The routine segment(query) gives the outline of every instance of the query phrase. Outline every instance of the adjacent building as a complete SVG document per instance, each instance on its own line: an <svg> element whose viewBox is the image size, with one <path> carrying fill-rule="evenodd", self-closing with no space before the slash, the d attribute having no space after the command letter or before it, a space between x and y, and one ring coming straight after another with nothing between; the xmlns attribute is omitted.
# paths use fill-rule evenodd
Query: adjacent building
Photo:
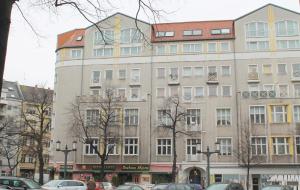
<svg viewBox="0 0 300 190"><path fill-rule="evenodd" d="M97 23L103 30L101 34L95 26L74 30L58 35L54 91L53 142L59 140L64 144L70 145L74 138L67 113L71 103L79 96L101 96L106 88L115 88L117 96L123 97L123 121L119 127L121 141L115 147L106 164L107 178L117 175L121 181L130 181L142 183L156 183L166 181L170 178L172 158L172 143L170 131L161 128L157 122L167 114L163 104L169 96L179 96L182 106L186 108L188 115L185 122L179 125L183 131L192 132L192 135L180 135L177 140L178 161L177 166L179 182L191 182L205 184L207 171L206 157L196 152L200 149L205 151L208 146L213 151L215 141L220 143L220 155L215 154L211 158L210 182L233 181L246 182L246 170L236 155L239 151L243 128L249 128L252 154L258 158L251 169L251 187L256 190L269 183L289 184L299 188L300 168L299 160L300 148L299 126L300 118L300 24L300 14L272 4L268 4L241 17L234 20L200 21L150 24L120 13L115 14ZM78 179L83 179L87 176L97 176L100 165L99 159L88 144L78 145L77 152L68 157L68 176ZM57 176L62 172L63 154L55 153L52 161ZM93 110L86 108L86 120L92 118ZM95 136L94 144L99 145L99 137Z"/></svg>

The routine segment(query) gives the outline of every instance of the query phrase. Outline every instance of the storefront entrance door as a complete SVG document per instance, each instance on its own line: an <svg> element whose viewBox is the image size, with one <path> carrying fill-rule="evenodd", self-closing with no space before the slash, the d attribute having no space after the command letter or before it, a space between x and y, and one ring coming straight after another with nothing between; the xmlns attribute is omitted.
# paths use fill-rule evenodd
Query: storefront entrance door
<svg viewBox="0 0 300 190"><path fill-rule="evenodd" d="M200 184L201 182L201 173L199 169L195 168L194 168L190 171L189 176L189 182L195 184Z"/></svg>

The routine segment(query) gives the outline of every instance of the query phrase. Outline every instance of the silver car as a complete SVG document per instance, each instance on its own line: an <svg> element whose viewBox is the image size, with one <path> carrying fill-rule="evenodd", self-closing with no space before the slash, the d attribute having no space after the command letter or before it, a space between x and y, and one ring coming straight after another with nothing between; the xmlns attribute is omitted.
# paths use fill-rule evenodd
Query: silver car
<svg viewBox="0 0 300 190"><path fill-rule="evenodd" d="M42 189L45 190L86 190L87 188L86 184L84 182L76 180L52 180L42 186Z"/></svg>

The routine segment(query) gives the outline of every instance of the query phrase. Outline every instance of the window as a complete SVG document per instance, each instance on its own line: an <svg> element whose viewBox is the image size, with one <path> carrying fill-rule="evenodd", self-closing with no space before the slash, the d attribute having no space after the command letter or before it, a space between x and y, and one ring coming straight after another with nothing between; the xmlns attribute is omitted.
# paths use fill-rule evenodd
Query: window
<svg viewBox="0 0 300 190"><path fill-rule="evenodd" d="M158 31L160 32L156 32L156 37L173 37L175 33L172 31Z"/></svg>
<svg viewBox="0 0 300 190"><path fill-rule="evenodd" d="M121 47L121 56L133 56L140 55L141 53L141 46L135 46L133 47Z"/></svg>
<svg viewBox="0 0 300 190"><path fill-rule="evenodd" d="M296 137L295 142L296 140L295 144L296 142L296 153L299 154L300 154L300 137Z"/></svg>
<svg viewBox="0 0 300 190"><path fill-rule="evenodd" d="M248 65L248 73L258 73L258 65Z"/></svg>
<svg viewBox="0 0 300 190"><path fill-rule="evenodd" d="M295 105L294 108L293 112L294 110L294 122L296 123L300 123L300 105Z"/></svg>
<svg viewBox="0 0 300 190"><path fill-rule="evenodd" d="M130 91L131 89L130 93L131 92L130 96L131 100L139 100L140 96L140 88L131 88Z"/></svg>
<svg viewBox="0 0 300 190"><path fill-rule="evenodd" d="M220 144L220 155L231 155L232 153L232 151L231 138L217 138L217 142L221 143Z"/></svg>
<svg viewBox="0 0 300 190"><path fill-rule="evenodd" d="M192 75L192 67L183 67L183 77L191 77Z"/></svg>
<svg viewBox="0 0 300 190"><path fill-rule="evenodd" d="M92 89L91 91L91 95L95 96L99 96L100 94L100 89Z"/></svg>
<svg viewBox="0 0 300 190"><path fill-rule="evenodd" d="M276 23L276 35L279 36L291 36L298 35L299 33L299 26L297 22L295 21L287 20L285 21L281 21Z"/></svg>
<svg viewBox="0 0 300 190"><path fill-rule="evenodd" d="M192 87L183 87L183 100L186 101L191 101L192 99Z"/></svg>
<svg viewBox="0 0 300 190"><path fill-rule="evenodd" d="M138 124L139 117L138 114L138 109L125 109L125 126L137 126Z"/></svg>
<svg viewBox="0 0 300 190"><path fill-rule="evenodd" d="M112 80L113 76L113 70L106 70L105 72L105 76L106 80Z"/></svg>
<svg viewBox="0 0 300 190"><path fill-rule="evenodd" d="M165 78L165 68L157 68L157 77L158 79L162 79Z"/></svg>
<svg viewBox="0 0 300 190"><path fill-rule="evenodd" d="M218 92L218 86L216 85L209 85L208 88L208 96L218 96L217 90Z"/></svg>
<svg viewBox="0 0 300 190"><path fill-rule="evenodd" d="M177 45L170 45L170 54L176 54L177 52Z"/></svg>
<svg viewBox="0 0 300 190"><path fill-rule="evenodd" d="M300 97L300 84L298 83L296 84L294 84L294 97Z"/></svg>
<svg viewBox="0 0 300 190"><path fill-rule="evenodd" d="M174 81L177 81L178 79L178 68L170 68L170 79Z"/></svg>
<svg viewBox="0 0 300 190"><path fill-rule="evenodd" d="M255 155L265 155L266 153L266 146L267 148L266 142L266 138L264 137L252 137L251 140L251 146L252 154Z"/></svg>
<svg viewBox="0 0 300 190"><path fill-rule="evenodd" d="M202 35L202 30L185 30L183 33L184 36L189 36Z"/></svg>
<svg viewBox="0 0 300 190"><path fill-rule="evenodd" d="M208 50L207 51L211 53L214 52L218 51L217 50L217 45L214 41L214 43L210 43L206 44L208 45Z"/></svg>
<svg viewBox="0 0 300 190"><path fill-rule="evenodd" d="M227 97L228 97L232 96L231 91L231 86L222 86L222 96Z"/></svg>
<svg viewBox="0 0 300 190"><path fill-rule="evenodd" d="M102 34L98 31L95 32L94 39L94 45L110 44L112 44L114 40L114 32L111 30L104 30L106 31L102 31Z"/></svg>
<svg viewBox="0 0 300 190"><path fill-rule="evenodd" d="M88 109L90 110L86 110L86 127L94 127L98 125L99 123L99 110L95 109Z"/></svg>
<svg viewBox="0 0 300 190"><path fill-rule="evenodd" d="M265 107L263 106L250 106L250 119L252 124L264 124L265 122Z"/></svg>
<svg viewBox="0 0 300 190"><path fill-rule="evenodd" d="M278 49L299 49L300 47L300 40L277 40L277 45Z"/></svg>
<svg viewBox="0 0 300 190"><path fill-rule="evenodd" d="M228 108L218 108L217 111L217 126L227 126L231 125L231 110Z"/></svg>
<svg viewBox="0 0 300 190"><path fill-rule="evenodd" d="M274 84L264 84L263 87L264 90L267 91L273 91L274 89Z"/></svg>
<svg viewBox="0 0 300 190"><path fill-rule="evenodd" d="M183 52L186 53L191 53L202 52L202 44L200 43L196 43L198 44L183 44Z"/></svg>
<svg viewBox="0 0 300 190"><path fill-rule="evenodd" d="M172 123L172 119L171 121L170 115L171 111L169 110L158 110L157 115L158 113L158 125L161 126L170 126Z"/></svg>
<svg viewBox="0 0 300 190"><path fill-rule="evenodd" d="M171 86L169 91L170 93L170 97L178 97L179 93L178 95L178 87L176 86L172 86L172 88Z"/></svg>
<svg viewBox="0 0 300 190"><path fill-rule="evenodd" d="M84 154L87 155L94 155L96 154L96 150L98 150L98 138L92 138L87 140L90 140L90 142L85 142L84 147ZM91 145L92 143L92 147Z"/></svg>
<svg viewBox="0 0 300 190"><path fill-rule="evenodd" d="M278 64L277 66L278 74L282 75L286 75L287 73L287 65L285 64Z"/></svg>
<svg viewBox="0 0 300 190"><path fill-rule="evenodd" d="M300 64L292 64L292 70L293 74L292 74L294 78L299 78L300 76Z"/></svg>
<svg viewBox="0 0 300 190"><path fill-rule="evenodd" d="M204 87L195 87L195 97L204 97Z"/></svg>
<svg viewBox="0 0 300 190"><path fill-rule="evenodd" d="M230 34L230 29L226 28L222 28L224 29L212 29L211 32L212 35L217 35L226 34Z"/></svg>
<svg viewBox="0 0 300 190"><path fill-rule="evenodd" d="M140 82L140 69L132 69L131 72L131 81L132 83L136 83L139 84Z"/></svg>
<svg viewBox="0 0 300 190"><path fill-rule="evenodd" d="M155 47L156 52L154 53L157 55L161 55L165 54L165 46L163 45L159 45Z"/></svg>
<svg viewBox="0 0 300 190"><path fill-rule="evenodd" d="M113 48L96 48L98 49L94 49L93 52L95 57L106 57L113 56Z"/></svg>
<svg viewBox="0 0 300 190"><path fill-rule="evenodd" d="M157 88L157 97L161 98L165 97L165 88Z"/></svg>
<svg viewBox="0 0 300 190"><path fill-rule="evenodd" d="M106 149L108 154L111 155L116 155L120 154L118 152L117 140L114 138L108 138L107 146Z"/></svg>
<svg viewBox="0 0 300 190"><path fill-rule="evenodd" d="M187 153L186 151L187 155L197 155L198 153L197 154L198 149L197 148L197 144L200 144L201 142L201 140L199 139L187 139L187 145L186 143L187 147L186 146Z"/></svg>
<svg viewBox="0 0 300 190"><path fill-rule="evenodd" d="M263 64L263 73L266 74L272 74L272 65L270 64Z"/></svg>
<svg viewBox="0 0 300 190"><path fill-rule="evenodd" d="M230 76L231 72L231 67L229 66L222 66L221 68L222 72L222 76Z"/></svg>
<svg viewBox="0 0 300 190"><path fill-rule="evenodd" d="M271 105L272 118L272 122L275 123L286 123L287 121L287 106L285 105L273 105L272 107Z"/></svg>
<svg viewBox="0 0 300 190"><path fill-rule="evenodd" d="M228 52L230 50L229 43L230 42L221 42L220 44L220 48L222 52Z"/></svg>
<svg viewBox="0 0 300 190"><path fill-rule="evenodd" d="M71 52L71 58L76 59L78 59L82 57L82 50L80 49L72 49Z"/></svg>
<svg viewBox="0 0 300 190"><path fill-rule="evenodd" d="M119 79L121 80L125 80L126 78L126 69L119 69Z"/></svg>
<svg viewBox="0 0 300 190"><path fill-rule="evenodd" d="M201 125L201 114L200 109L187 109L186 123L188 126L193 125Z"/></svg>
<svg viewBox="0 0 300 190"><path fill-rule="evenodd" d="M260 51L269 49L269 42L267 41L249 41L251 42L247 42L247 49L251 51Z"/></svg>
<svg viewBox="0 0 300 190"><path fill-rule="evenodd" d="M288 93L289 95L288 90L288 85L284 84L279 84L278 87L278 93L279 97L288 97Z"/></svg>
<svg viewBox="0 0 300 190"><path fill-rule="evenodd" d="M157 155L161 155L159 156L166 155L171 155L172 149L172 143L171 139L157 139Z"/></svg>
<svg viewBox="0 0 300 190"><path fill-rule="evenodd" d="M138 138L125 138L124 141L124 155L138 155L138 146L139 148L138 142Z"/></svg>
<svg viewBox="0 0 300 190"><path fill-rule="evenodd" d="M118 94L117 93L118 97L122 98L126 98L126 89L124 88L119 88L117 92Z"/></svg>
<svg viewBox="0 0 300 190"><path fill-rule="evenodd" d="M273 151L273 153L277 155L289 154L289 146L288 139L290 138L286 137L274 137L272 138L273 148L274 153Z"/></svg>
<svg viewBox="0 0 300 190"><path fill-rule="evenodd" d="M141 43L142 39L142 36L138 29L132 28L128 28L130 29L123 29L121 32L121 43L125 44L132 43Z"/></svg>
<svg viewBox="0 0 300 190"><path fill-rule="evenodd" d="M101 73L100 71L93 71L92 74L92 82L93 84L97 84L100 83Z"/></svg>
<svg viewBox="0 0 300 190"><path fill-rule="evenodd" d="M247 38L264 37L268 37L268 24L263 22L254 22L246 24L246 36Z"/></svg>
<svg viewBox="0 0 300 190"><path fill-rule="evenodd" d="M204 68L202 67L195 67L194 70L194 75L197 77L203 77L204 75Z"/></svg>

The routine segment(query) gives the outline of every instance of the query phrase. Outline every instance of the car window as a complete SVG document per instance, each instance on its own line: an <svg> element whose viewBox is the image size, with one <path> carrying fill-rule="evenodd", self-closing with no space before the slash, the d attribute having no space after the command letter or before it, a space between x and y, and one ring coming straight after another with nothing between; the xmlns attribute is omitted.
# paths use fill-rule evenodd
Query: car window
<svg viewBox="0 0 300 190"><path fill-rule="evenodd" d="M69 183L69 186L82 186L84 185L80 182L74 181L69 181L70 185Z"/></svg>
<svg viewBox="0 0 300 190"><path fill-rule="evenodd" d="M39 189L40 187L40 185L36 182L30 179L24 179L25 184L30 188L33 189Z"/></svg>
<svg viewBox="0 0 300 190"><path fill-rule="evenodd" d="M214 184L210 185L207 189L208 190L225 190L228 184Z"/></svg>
<svg viewBox="0 0 300 190"><path fill-rule="evenodd" d="M9 180L7 179L0 179L0 184L3 185L9 185Z"/></svg>
<svg viewBox="0 0 300 190"><path fill-rule="evenodd" d="M237 183L233 183L229 184L226 188L226 190L243 190L243 188L241 184Z"/></svg>
<svg viewBox="0 0 300 190"><path fill-rule="evenodd" d="M68 186L68 182L66 181L64 181L60 183L60 186L64 186L62 187Z"/></svg>
<svg viewBox="0 0 300 190"><path fill-rule="evenodd" d="M25 182L23 182L19 180L12 180L12 186L15 187L21 187L26 184L23 183Z"/></svg>

